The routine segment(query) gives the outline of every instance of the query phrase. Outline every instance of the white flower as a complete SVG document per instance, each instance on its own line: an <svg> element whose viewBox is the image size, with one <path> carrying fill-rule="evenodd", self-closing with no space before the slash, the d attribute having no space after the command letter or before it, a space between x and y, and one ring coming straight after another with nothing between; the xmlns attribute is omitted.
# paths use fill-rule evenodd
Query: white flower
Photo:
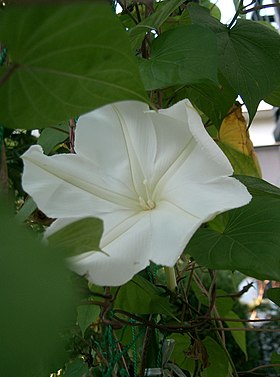
<svg viewBox="0 0 280 377"><path fill-rule="evenodd" d="M89 251L71 259L71 269L82 275L86 274L89 280L100 285L122 285L151 262L170 267L174 265L192 236L202 223L208 221L221 212L247 204L251 198L245 187L238 181L230 176L233 172L231 165L220 149L206 132L199 116L188 101L184 100L167 109L151 112L146 104L135 101L120 102L105 106L80 117L77 126L75 146L76 154L62 154L49 157L44 155L40 146L32 146L23 156L24 163L23 186L25 191L31 195L40 209L49 216L57 219L46 234L52 233L72 222L89 216L101 218L104 223L104 232L99 245L104 252Z"/></svg>

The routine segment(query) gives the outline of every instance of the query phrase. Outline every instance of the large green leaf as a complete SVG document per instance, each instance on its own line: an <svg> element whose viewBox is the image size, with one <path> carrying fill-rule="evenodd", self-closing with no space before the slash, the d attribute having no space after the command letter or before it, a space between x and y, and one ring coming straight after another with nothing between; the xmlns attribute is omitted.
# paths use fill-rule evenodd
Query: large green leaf
<svg viewBox="0 0 280 377"><path fill-rule="evenodd" d="M183 26L167 31L154 40L151 47L151 55L150 59L139 59L140 69L146 90L148 90L164 88L170 86L185 84L210 83L217 83L217 56L216 37L209 29L196 25Z"/></svg>
<svg viewBox="0 0 280 377"><path fill-rule="evenodd" d="M74 293L60 253L50 248L43 247L31 233L18 224L4 204L0 201L1 218L0 223L0 237L1 241L0 256L0 292L1 302L0 321L1 325L0 348L1 357L0 370L0 375L10 377L16 376L27 377L45 377L62 367L67 357L60 332L75 323Z"/></svg>
<svg viewBox="0 0 280 377"><path fill-rule="evenodd" d="M280 36L276 33L265 26L253 21L240 19L237 22L230 30L216 19L212 17L206 9L192 4L188 8L189 13L193 23L208 26L210 30L216 33L218 41L219 67L226 79L244 101L248 110L251 120L255 115L259 102L271 93L280 84L280 72L278 68L280 63L280 57L279 53L280 45Z"/></svg>
<svg viewBox="0 0 280 377"><path fill-rule="evenodd" d="M1 104L0 115L1 122L12 128L41 128L60 123L70 118L95 108L114 101L129 99L146 99L138 71L136 62L131 50L126 33L108 5L104 3L96 2L92 4L83 2L59 6L42 5L26 6L9 6L0 15L0 41L7 47L11 61L10 65L0 70L0 100Z"/></svg>
<svg viewBox="0 0 280 377"><path fill-rule="evenodd" d="M280 222L280 189L277 188L259 179L251 177L247 180L245 176L241 179L247 186L253 197L252 201L248 205L230 211L211 222L207 228L199 229L195 234L188 245L186 251L195 258L198 263L209 268L237 270L247 275L262 279L280 280L280 255L279 251L280 243L280 234L279 230ZM223 220L217 223L219 219Z"/></svg>

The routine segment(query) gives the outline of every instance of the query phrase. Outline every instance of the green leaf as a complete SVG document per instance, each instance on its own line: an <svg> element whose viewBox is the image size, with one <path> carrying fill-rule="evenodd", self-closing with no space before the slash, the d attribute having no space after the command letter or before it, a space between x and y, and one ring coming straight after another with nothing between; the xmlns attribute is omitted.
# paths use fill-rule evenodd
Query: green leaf
<svg viewBox="0 0 280 377"><path fill-rule="evenodd" d="M1 199L0 204L1 219L0 224L0 237L1 241L0 262L0 289L1 303L0 320L1 326L0 349L1 356L0 371L0 376L45 377L61 368L65 362L67 357L64 347L64 343L60 334L67 328L75 323L75 304L76 298L70 283L70 278L59 253L50 247L46 248L28 231L14 220L13 215Z"/></svg>
<svg viewBox="0 0 280 377"><path fill-rule="evenodd" d="M235 175L235 179L236 178L246 186L250 193L254 196L265 196L272 197L276 198L280 200L280 189L277 187L261 179L249 176Z"/></svg>
<svg viewBox="0 0 280 377"><path fill-rule="evenodd" d="M246 339L246 335L245 330L233 330L235 331L231 331L231 334L237 344L245 355L246 359L248 358L247 354ZM244 326L242 322L238 322L226 321L225 322L229 328L243 328ZM232 311L230 311L227 313L227 317L233 319L239 319L238 315Z"/></svg>
<svg viewBox="0 0 280 377"><path fill-rule="evenodd" d="M280 307L280 288L270 288L267 292L267 297L277 305Z"/></svg>
<svg viewBox="0 0 280 377"><path fill-rule="evenodd" d="M16 218L19 222L23 222L36 210L37 206L33 199L30 197L29 196L25 202L18 212L16 216Z"/></svg>
<svg viewBox="0 0 280 377"><path fill-rule="evenodd" d="M195 234L186 248L186 252L194 257L198 263L209 268L216 269L222 269L237 270L247 275L262 279L280 280L280 256L279 252L280 242L279 223L280 225L280 189L273 186L265 182L260 179L243 177L242 180L247 186L253 197L252 201L247 205L240 208L229 211L222 215L223 221L218 227L211 228L211 221L208 228L199 229Z"/></svg>
<svg viewBox="0 0 280 377"><path fill-rule="evenodd" d="M195 367L195 361L187 357L187 353L189 348L191 345L191 339L188 335L184 334L178 334L174 333L168 338L175 340L175 347L172 353L170 360L175 363L181 368L188 371L193 371Z"/></svg>
<svg viewBox="0 0 280 377"><path fill-rule="evenodd" d="M226 354L222 347L215 341L211 337L207 337L203 340L203 344L206 348L208 355L208 359L209 367L203 370L201 374L202 377L229 377L229 362L227 358Z"/></svg>
<svg viewBox="0 0 280 377"><path fill-rule="evenodd" d="M251 120L255 115L259 102L275 88L280 79L280 73L278 67L280 63L280 57L278 52L280 48L280 37L275 32L260 24L249 20L243 20L239 19L237 23L224 37L222 50L223 52L223 60L221 68L225 76L244 101L248 110Z"/></svg>
<svg viewBox="0 0 280 377"><path fill-rule="evenodd" d="M84 218L68 225L48 237L49 244L65 249L67 252L67 256L71 256L79 254L84 252L91 251L100 251L99 244L103 231L103 224L102 220L95 218Z"/></svg>
<svg viewBox="0 0 280 377"><path fill-rule="evenodd" d="M62 376L65 377L85 377L89 376L89 371L87 366L83 360L81 359L77 359L67 364L67 365L65 370L63 371Z"/></svg>
<svg viewBox="0 0 280 377"><path fill-rule="evenodd" d="M228 294L224 291L219 289L219 290L216 291L217 298L215 303L219 314L222 317L224 317L228 315L228 314L231 310L233 306L233 302L232 298L228 297L218 297L221 296L225 296Z"/></svg>
<svg viewBox="0 0 280 377"><path fill-rule="evenodd" d="M269 95L264 98L265 102L266 102L270 104L275 107L280 107L280 86L277 86Z"/></svg>
<svg viewBox="0 0 280 377"><path fill-rule="evenodd" d="M41 128L60 123L80 114L114 101L130 99L146 100L145 94L140 78L135 58L132 54L127 35L108 4L96 2L92 4L85 2L63 5L8 6L0 15L0 35L1 43L7 47L12 64L0 69L0 100L1 104L0 115L1 122L11 128L24 128L28 129Z"/></svg>
<svg viewBox="0 0 280 377"><path fill-rule="evenodd" d="M273 352L271 356L271 362L272 364L276 364L280 365L280 354L279 354L275 352ZM276 367L275 368L278 373L280 373L280 366Z"/></svg>
<svg viewBox="0 0 280 377"><path fill-rule="evenodd" d="M133 50L135 50L140 47L143 40L147 32L158 29L166 20L172 12L174 12L180 5L184 3L185 0L166 0L168 1L161 2L156 10L151 15L147 17L141 22L129 30L129 35L131 42Z"/></svg>
<svg viewBox="0 0 280 377"><path fill-rule="evenodd" d="M272 30L254 21L239 19L230 31L227 27L211 16L205 8L192 4L188 8L192 22L196 24L203 24L216 33L218 40L219 67L223 75L233 88L242 98L245 103L249 113L251 121L255 115L259 102L271 93L277 86L280 80L280 72L278 68L280 61L279 51L280 47L280 36ZM208 59L205 55L204 59Z"/></svg>
<svg viewBox="0 0 280 377"><path fill-rule="evenodd" d="M145 59L139 59L139 65L146 90L158 89L176 85L194 84L207 82L217 83L217 56L216 37L209 29L196 25L183 26L167 31L154 40L151 47L151 58L147 60Z"/></svg>
<svg viewBox="0 0 280 377"><path fill-rule="evenodd" d="M135 275L133 279L121 287L116 299L115 304L115 308L119 308L125 310L129 312L141 314L156 313L160 313L169 315L174 318L172 311L173 308L169 302L169 298L163 295L164 291L152 284L141 276Z"/></svg>
<svg viewBox="0 0 280 377"><path fill-rule="evenodd" d="M78 316L77 317L77 321L80 328L81 328L82 334L84 337L85 330L93 323L98 319L100 312L100 307L95 305L81 305L77 307Z"/></svg>
<svg viewBox="0 0 280 377"><path fill-rule="evenodd" d="M200 109L214 124L218 130L223 119L227 114L230 109L234 103L236 98L236 94L235 92L219 71L218 73L218 77L220 84L219 86L211 84L201 84L193 85L189 88L186 89L187 94L186 97L190 99L192 103Z"/></svg>
<svg viewBox="0 0 280 377"><path fill-rule="evenodd" d="M41 145L43 149L45 154L49 154L57 144L64 142L69 136L69 126L67 125L58 125L58 126L47 128L42 131L38 139L38 140L37 144Z"/></svg>
<svg viewBox="0 0 280 377"><path fill-rule="evenodd" d="M226 155L230 162L234 170L234 173L238 175L240 174L254 177L258 177L261 175L260 174L256 165L252 157L245 154L230 146L229 144L219 141L217 143L222 150Z"/></svg>

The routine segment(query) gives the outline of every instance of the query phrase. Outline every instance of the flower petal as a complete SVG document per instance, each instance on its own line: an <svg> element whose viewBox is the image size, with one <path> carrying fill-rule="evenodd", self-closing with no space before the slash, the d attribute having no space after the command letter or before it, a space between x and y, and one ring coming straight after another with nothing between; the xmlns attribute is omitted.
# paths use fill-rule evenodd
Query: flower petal
<svg viewBox="0 0 280 377"><path fill-rule="evenodd" d="M165 114L173 118L188 124L191 134L195 138L196 142L200 144L202 148L207 150L209 155L217 164L222 166L227 173L224 175L230 175L234 172L227 158L221 150L222 149L218 148L214 140L210 137L206 131L198 112L194 109L189 100L184 100L180 101L169 108L160 110L160 113Z"/></svg>
<svg viewBox="0 0 280 377"><path fill-rule="evenodd" d="M234 178L226 176L227 168L223 172L222 165L217 164L211 157L206 149L201 149L199 144L194 150L189 157L166 183L161 193L161 198L176 205L191 214L198 217L204 222L209 220L219 213L234 208L240 207L250 202L251 196L244 185Z"/></svg>
<svg viewBox="0 0 280 377"><path fill-rule="evenodd" d="M48 157L43 154L41 147L37 146L32 146L22 157L24 161L23 188L27 192L32 196L41 210L51 217L72 217L95 216L100 217L104 214L113 212L123 208L128 210L139 207L138 198L133 195L126 186L116 179L106 176L104 172L100 172L90 161L73 154L62 155L56 155Z"/></svg>
<svg viewBox="0 0 280 377"><path fill-rule="evenodd" d="M116 230L104 237L101 246L104 253L100 252L90 252L82 254L69 260L70 264L72 270L81 275L86 275L89 280L94 283L100 285L119 286L130 280L134 275L143 269L149 264L150 242L150 224L145 213L141 213L123 222Z"/></svg>
<svg viewBox="0 0 280 377"><path fill-rule="evenodd" d="M116 177L127 184L131 190L135 190L138 196L144 196L146 187L142 184L147 177L149 168L156 152L156 136L151 121L147 115L148 107L146 104L136 101L125 101L105 106L80 117L77 126L75 149L78 154L95 162L104 171L112 177Z"/></svg>
<svg viewBox="0 0 280 377"><path fill-rule="evenodd" d="M154 263L170 267L174 266L192 236L202 223L202 220L178 207L172 203L162 200L155 210L150 211L150 224L151 240L150 249L151 251L150 258Z"/></svg>

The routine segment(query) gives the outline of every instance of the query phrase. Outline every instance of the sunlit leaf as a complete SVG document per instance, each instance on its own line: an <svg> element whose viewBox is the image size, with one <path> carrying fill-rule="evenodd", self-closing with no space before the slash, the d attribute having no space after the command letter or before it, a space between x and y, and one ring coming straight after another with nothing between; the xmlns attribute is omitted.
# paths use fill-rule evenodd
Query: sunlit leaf
<svg viewBox="0 0 280 377"><path fill-rule="evenodd" d="M232 164L236 174L241 174L261 177L261 172L256 153L255 153L252 142L249 135L245 118L242 114L241 107L240 105L234 105L229 113L222 122L218 135L218 144L227 156Z"/></svg>

